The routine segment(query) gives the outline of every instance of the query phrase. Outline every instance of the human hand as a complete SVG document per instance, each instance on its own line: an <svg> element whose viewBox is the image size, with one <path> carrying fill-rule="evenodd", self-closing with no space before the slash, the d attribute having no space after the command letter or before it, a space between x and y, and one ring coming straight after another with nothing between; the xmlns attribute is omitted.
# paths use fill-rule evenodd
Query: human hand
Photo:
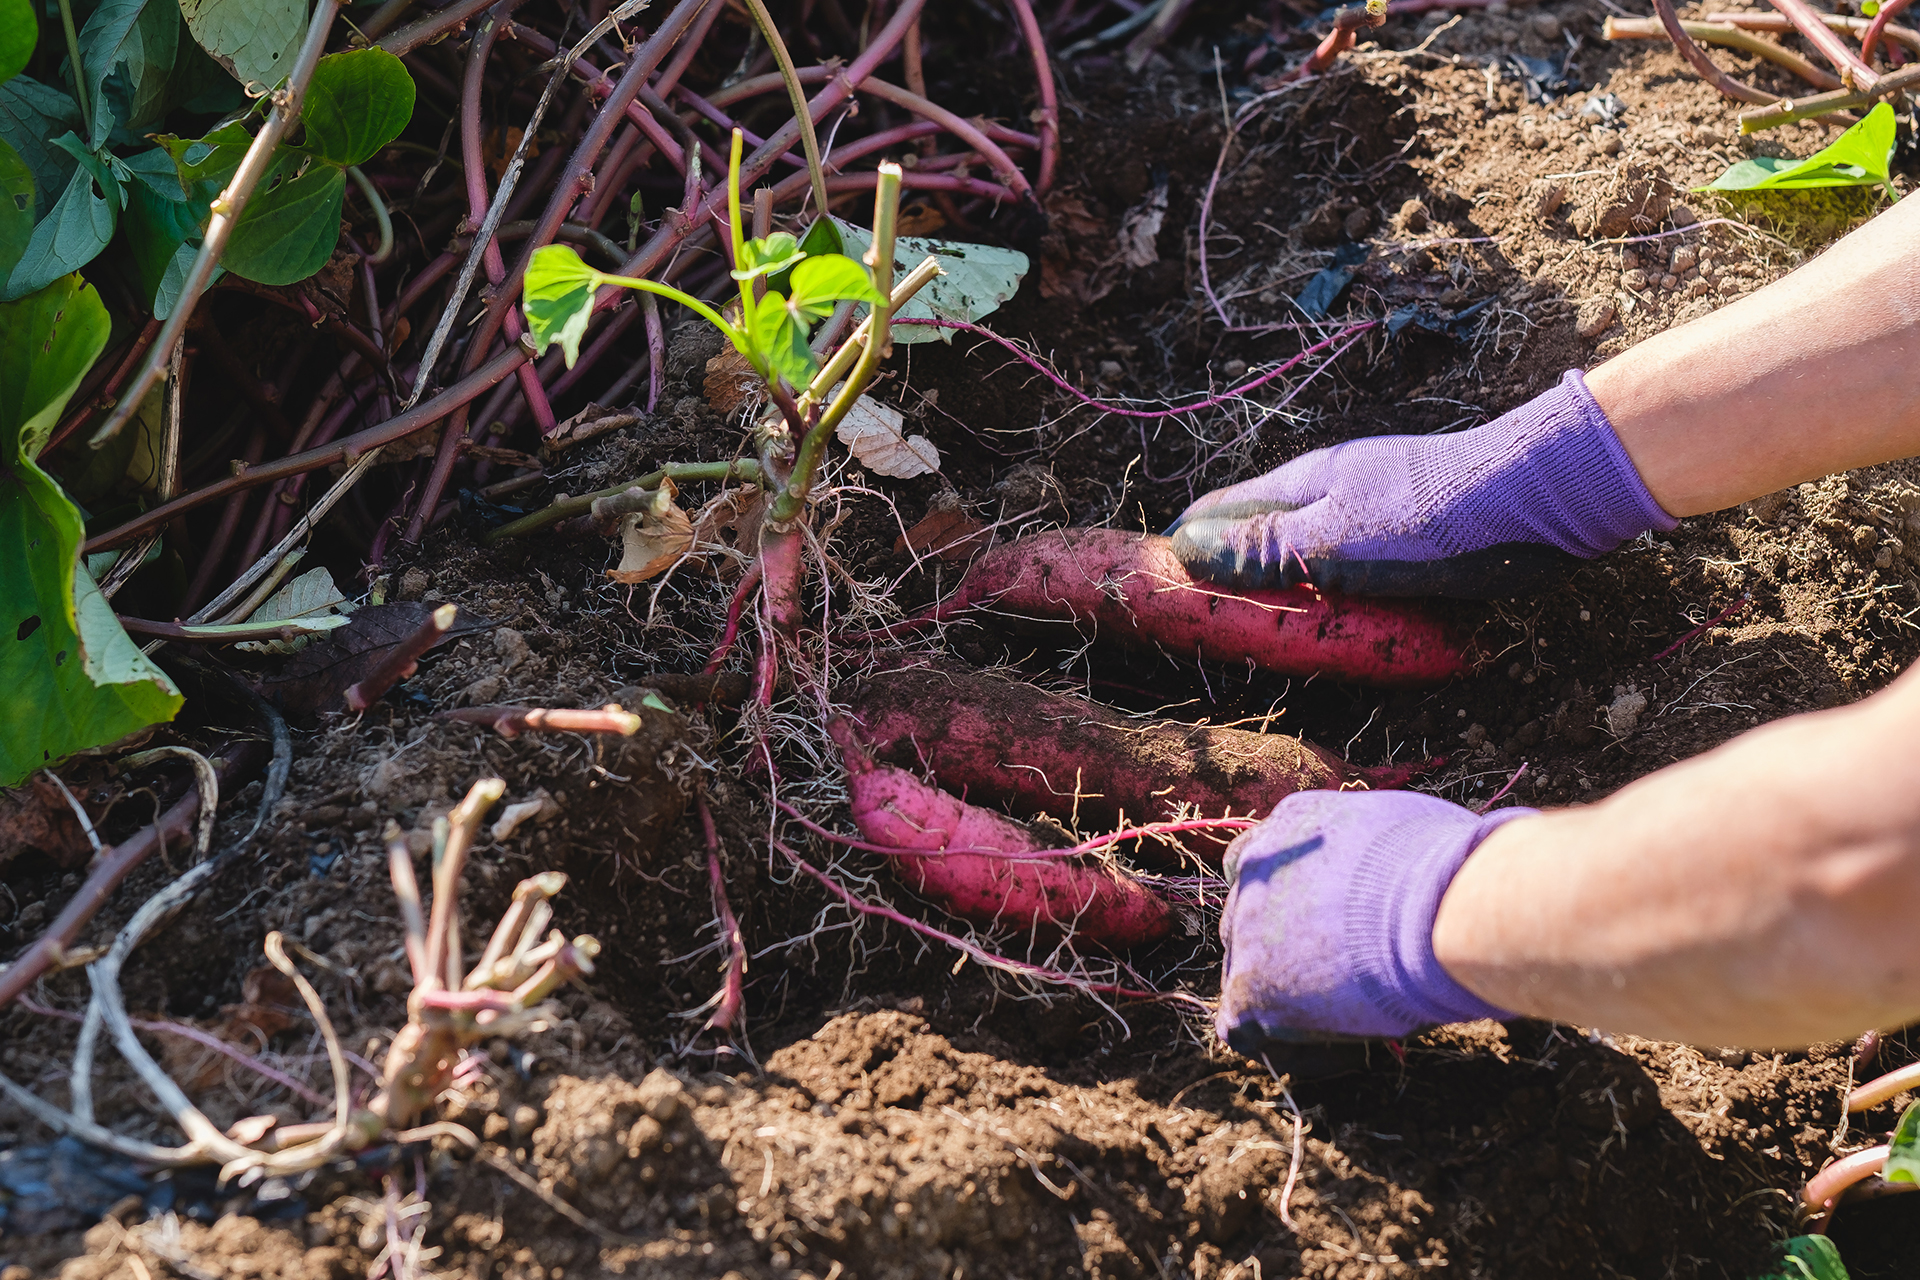
<svg viewBox="0 0 1920 1280"><path fill-rule="evenodd" d="M1574 370L1550 390L1494 421L1468 431L1446 435L1370 437L1305 454L1259 477L1203 495L1169 528L1175 553L1194 575L1237 589L1311 585L1356 594L1490 599L1537 590L1563 576L1575 558L1601 555L1649 529L1670 530L1677 522L1653 500L1607 418Z"/></svg>
<svg viewBox="0 0 1920 1280"><path fill-rule="evenodd" d="M1452 803L1419 793L1310 791L1288 796L1263 823L1244 831L1226 851L1225 872L1232 886L1220 926L1226 949L1217 1031L1230 1046L1252 1055L1265 1042L1400 1037L1430 1025L1510 1016L1461 987L1435 959L1431 935L1442 897L1467 855L1496 827L1536 810L1511 807L1483 817Z"/></svg>

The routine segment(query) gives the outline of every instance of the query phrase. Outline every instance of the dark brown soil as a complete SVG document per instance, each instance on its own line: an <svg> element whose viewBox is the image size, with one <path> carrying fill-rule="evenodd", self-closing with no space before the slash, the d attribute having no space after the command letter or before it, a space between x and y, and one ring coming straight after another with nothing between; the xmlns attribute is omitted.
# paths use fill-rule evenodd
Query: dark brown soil
<svg viewBox="0 0 1920 1280"><path fill-rule="evenodd" d="M464 911L482 931L525 874L566 871L555 924L604 944L598 970L542 1036L493 1045L443 1111L484 1141L482 1160L446 1138L367 1156L289 1184L215 1190L211 1177L181 1172L128 1200L125 1166L70 1155L50 1210L5 1179L49 1133L0 1105L0 1280L365 1276L387 1244L390 1185L423 1249L404 1269L481 1277L1318 1277L1747 1276L1791 1223L1790 1198L1810 1172L1863 1135L1840 1124L1850 1047L1767 1054L1659 1043L1530 1021L1453 1027L1389 1048L1313 1050L1254 1064L1214 1044L1203 1021L1169 1008L1038 991L901 929L849 914L770 851L761 733L775 744L783 798L832 823L839 790L814 701L784 700L770 721L691 706L622 747L568 733L508 739L433 712L478 703L596 706L704 663L731 585L698 568L632 589L604 580L617 547L540 538L485 551L453 527L383 581L387 599L455 602L490 626L458 637L372 711L297 719L292 783L250 855L135 955L124 984L134 1011L226 1029L273 1066L328 1093L325 1057L303 1012L260 1023L261 938L275 928L302 944L346 1047L375 1062L405 1018L406 968L380 831L391 818L424 854L433 825L478 777L505 778L508 803L548 792L557 813L477 848ZM1684 192L1742 154L1730 109L1661 45L1601 43L1598 2L1469 14L1414 54L1443 16L1392 22L1333 75L1274 95L1225 154L1206 239L1211 286L1243 328L1296 319L1289 302L1349 239L1373 246L1335 317L1418 305L1436 326L1368 336L1310 382L1296 377L1191 421L1100 418L970 339L900 349L888 393L945 455L941 476L838 491L831 608L913 608L950 588L957 566L894 552L900 527L955 503L980 520L1160 527L1196 492L1340 438L1465 426L1779 274L1838 234L1853 211L1726 210ZM1526 765L1513 800L1578 804L1767 720L1867 695L1920 653L1920 471L1905 463L1825 479L1641 540L1538 597L1452 610L1495 661L1445 689L1389 695L956 628L936 648L1165 718L1270 725L1374 765L1449 756L1425 789L1482 802ZM1139 77L1096 59L1065 67L1065 171L1029 283L991 325L1031 343L1089 394L1186 398L1300 350L1295 334L1227 332L1200 291L1198 211L1225 138L1215 48L1233 106L1251 92L1237 68L1264 24L1216 4ZM711 345L689 328L676 337L668 404L648 421L580 448L537 503L677 461L730 457L742 434L700 395ZM0 950L29 943L78 886L85 849L57 831L1 865ZM700 787L719 819L726 887L749 948L744 1036L699 1034L722 961L700 825L683 812ZM216 1122L313 1114L302 1099L165 1036L148 1040ZM0 1070L63 1103L75 1025L19 1006L0 1014ZM1030 108L1021 63L995 58L931 71L943 102L1017 119ZM1211 997L1218 958L1213 919L1131 961L1140 978ZM121 1132L169 1142L169 1122L104 1050L94 1105ZM1562 52L1579 37L1572 96L1533 105L1488 58ZM862 893L936 921L871 862L786 829L782 836ZM1841 1224L1856 1275L1896 1274L1888 1200ZM1164 180L1168 211L1149 265L1122 266L1113 238ZM180 853L132 878L82 941L100 943L182 865ZM70 969L32 993L40 1009L83 1010L87 982ZM113 839L149 819L151 800L131 792L102 824ZM1715 217L1742 219L1628 246L1594 242ZM1605 92L1625 106L1617 131L1576 113ZM223 815L223 842L250 822L257 781ZM1821 133L1803 125L1759 144L1807 154ZM104 770L79 764L69 778L103 801ZM853 676L869 658L837 647L827 674ZM1913 1058L1895 1037L1881 1065Z"/></svg>

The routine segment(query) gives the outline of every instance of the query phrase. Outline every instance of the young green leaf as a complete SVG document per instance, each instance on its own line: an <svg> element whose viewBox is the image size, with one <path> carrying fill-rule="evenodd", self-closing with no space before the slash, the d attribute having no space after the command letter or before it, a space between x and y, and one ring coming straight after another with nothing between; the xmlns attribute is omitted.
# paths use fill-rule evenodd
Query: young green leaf
<svg viewBox="0 0 1920 1280"><path fill-rule="evenodd" d="M1791 1238L1777 1245L1774 1259L1770 1267L1754 1280L1849 1280L1849 1275L1831 1238L1825 1235L1808 1235Z"/></svg>
<svg viewBox="0 0 1920 1280"><path fill-rule="evenodd" d="M538 356L552 343L559 342L569 369L578 359L578 348L591 316L594 295L603 280L602 274L585 264L570 246L552 244L535 250L524 277L522 308Z"/></svg>
<svg viewBox="0 0 1920 1280"><path fill-rule="evenodd" d="M34 218L34 185L32 172L14 149L0 141L0 281L8 277L27 247L32 233Z"/></svg>
<svg viewBox="0 0 1920 1280"><path fill-rule="evenodd" d="M122 204L122 187L107 165L81 150L82 158L52 211L35 226L25 249L0 292L0 300L19 299L38 291L92 261L110 243ZM56 141L65 144L73 135Z"/></svg>
<svg viewBox="0 0 1920 1280"><path fill-rule="evenodd" d="M905 320L949 319L969 322L980 320L1014 295L1030 264L1026 255L1017 251L975 244L903 236L895 241L895 277L932 255L940 266L942 275L923 289L895 317ZM951 341L953 330L926 324L902 324L892 329L891 340L896 343ZM836 225L852 253L863 253L871 247L871 232L836 219Z"/></svg>
<svg viewBox="0 0 1920 1280"><path fill-rule="evenodd" d="M1902 1116L1889 1142L1889 1152L1883 1176L1889 1182L1920 1183L1920 1102L1909 1106Z"/></svg>
<svg viewBox="0 0 1920 1280"><path fill-rule="evenodd" d="M776 232L764 239L750 239L744 242L740 265L730 273L733 279L744 282L791 269L803 256L794 237L790 233Z"/></svg>
<svg viewBox="0 0 1920 1280"><path fill-rule="evenodd" d="M0 0L0 83L9 80L24 70L34 51L37 41L37 23L32 0Z"/></svg>
<svg viewBox="0 0 1920 1280"><path fill-rule="evenodd" d="M835 254L809 257L792 269L789 306L798 314L814 320L823 318L831 313L834 303L843 300L873 303L883 301L866 268L850 257Z"/></svg>
<svg viewBox="0 0 1920 1280"><path fill-rule="evenodd" d="M25 373L0 384L0 545L17 550L0 561L0 685L9 691L0 702L0 786L9 786L76 750L105 744L156 721L170 719L182 702L172 684L133 645L79 562L83 528L79 512L34 460L76 387L106 344L111 322L95 291L76 276L68 276L21 300L0 306L0 367Z"/></svg>
<svg viewBox="0 0 1920 1280"><path fill-rule="evenodd" d="M806 323L789 305L788 300L769 291L746 316L747 337L752 350L746 353L751 360L756 354L770 371L783 377L794 388L804 388L818 369L818 362L809 347Z"/></svg>
<svg viewBox="0 0 1920 1280"><path fill-rule="evenodd" d="M165 105L167 84L179 43L180 20L174 0L104 0L88 18L79 35L83 71L81 88L93 104L93 123L89 146L96 149L105 145L116 123L133 129L156 122ZM124 70L130 93L121 110L114 110L106 82L119 68Z"/></svg>
<svg viewBox="0 0 1920 1280"><path fill-rule="evenodd" d="M371 47L324 56L317 64L302 111L305 151L340 167L364 164L403 131L412 117L416 88L401 59L382 49Z"/></svg>
<svg viewBox="0 0 1920 1280"><path fill-rule="evenodd" d="M180 10L195 41L238 80L267 88L277 87L293 63L307 23L307 0L179 0Z"/></svg>
<svg viewBox="0 0 1920 1280"><path fill-rule="evenodd" d="M798 244L801 258L827 254L842 254L843 247L840 235L831 217L819 217L809 228ZM769 275L767 279L768 288L783 294L789 293L791 288L791 269Z"/></svg>
<svg viewBox="0 0 1920 1280"><path fill-rule="evenodd" d="M1895 141L1896 119L1892 106L1882 101L1825 149L1804 160L1774 157L1753 157L1736 163L1712 183L1694 190L1783 190L1889 184L1889 162Z"/></svg>
<svg viewBox="0 0 1920 1280"><path fill-rule="evenodd" d="M286 285L308 278L328 262L337 243L346 181L344 169L318 163L301 176L284 178L269 190L257 193L249 200L236 223L223 258L224 266L241 278L268 285Z"/></svg>
<svg viewBox="0 0 1920 1280"><path fill-rule="evenodd" d="M79 130L82 124L78 106L71 97L21 74L0 86L0 139L12 147L33 172L36 192L36 220L45 216L66 188L77 163L69 153L52 145L52 139Z"/></svg>

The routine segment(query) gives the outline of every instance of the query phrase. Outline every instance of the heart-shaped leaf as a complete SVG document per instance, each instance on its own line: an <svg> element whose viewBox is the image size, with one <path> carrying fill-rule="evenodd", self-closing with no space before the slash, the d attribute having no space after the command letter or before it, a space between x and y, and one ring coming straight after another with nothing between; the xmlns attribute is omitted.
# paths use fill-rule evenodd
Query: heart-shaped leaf
<svg viewBox="0 0 1920 1280"><path fill-rule="evenodd" d="M1804 160L1775 157L1753 157L1736 163L1712 183L1694 190L1783 190L1887 184L1897 122L1892 106L1882 101L1827 147Z"/></svg>
<svg viewBox="0 0 1920 1280"><path fill-rule="evenodd" d="M32 172L14 149L0 141L0 280L8 277L29 244L34 222L34 185Z"/></svg>
<svg viewBox="0 0 1920 1280"><path fill-rule="evenodd" d="M121 186L107 165L79 149L80 159L66 188L50 213L35 226L25 249L9 276L0 298L19 299L40 290L90 262L109 244L116 226L122 200ZM72 135L56 141L56 146L68 143Z"/></svg>
<svg viewBox="0 0 1920 1280"><path fill-rule="evenodd" d="M1026 255L1017 251L969 243L900 236L895 242L895 278L930 255L937 261L942 273L903 307L894 319L907 322L943 319L975 322L1012 297L1030 266ZM901 323L892 329L891 340L896 343L951 341L953 330L926 323ZM866 252L871 246L871 232L837 219L836 225L851 252Z"/></svg>
<svg viewBox="0 0 1920 1280"><path fill-rule="evenodd" d="M82 89L93 104L91 148L104 146L116 123L132 129L155 122L165 107L168 80L178 49L180 20L174 0L104 0L88 18L79 36L83 68ZM114 104L106 81L123 68L129 91L124 103Z"/></svg>
<svg viewBox="0 0 1920 1280"><path fill-rule="evenodd" d="M0 83L9 80L24 70L36 46L37 40L37 23L32 0L0 0Z"/></svg>
<svg viewBox="0 0 1920 1280"><path fill-rule="evenodd" d="M154 141L175 161L182 183L189 188L201 183L222 187L238 167L252 143L252 135L240 124L236 122L221 127L198 139L185 139L172 135L156 135Z"/></svg>
<svg viewBox="0 0 1920 1280"><path fill-rule="evenodd" d="M750 239L743 244L739 265L730 274L735 280L744 281L789 270L802 259L803 255L795 238L789 233L777 232L764 239Z"/></svg>
<svg viewBox="0 0 1920 1280"><path fill-rule="evenodd" d="M66 188L77 163L71 154L53 145L52 140L82 127L77 103L66 94L42 84L22 74L0 86L0 139L12 147L33 173L36 192L36 219L44 217Z"/></svg>
<svg viewBox="0 0 1920 1280"><path fill-rule="evenodd" d="M332 165L316 164L304 174L282 179L277 185L250 198L236 223L223 258L224 265L237 276L265 285L286 285L308 278L328 262L338 241L346 178L345 171Z"/></svg>
<svg viewBox="0 0 1920 1280"><path fill-rule="evenodd" d="M303 148L317 157L341 166L360 165L401 134L411 119L415 98L415 86L401 59L382 49L372 47L324 56L318 61L301 114L305 129Z"/></svg>
<svg viewBox="0 0 1920 1280"><path fill-rule="evenodd" d="M804 388L818 369L818 362L808 345L806 323L788 306L788 300L773 292L767 292L746 315L746 330L750 345L771 371L783 377L794 388Z"/></svg>
<svg viewBox="0 0 1920 1280"><path fill-rule="evenodd" d="M7 786L77 750L104 744L176 713L182 698L163 674L134 647L80 563L82 517L57 484L33 462L64 407L107 341L111 322L94 289L69 275L18 301L0 305L0 368L23 371L25 376L0 382L0 544L17 550L0 561L0 684L8 693L0 702L0 786Z"/></svg>
<svg viewBox="0 0 1920 1280"><path fill-rule="evenodd" d="M307 23L307 0L179 0L180 10L195 41L242 83L274 88L284 80L294 60Z"/></svg>
<svg viewBox="0 0 1920 1280"><path fill-rule="evenodd" d="M591 317L594 295L604 277L585 263L570 246L550 244L535 251L524 276L522 308L538 356L552 343L559 342L569 369L577 360L579 344Z"/></svg>
<svg viewBox="0 0 1920 1280"><path fill-rule="evenodd" d="M877 303L883 300L864 266L850 257L833 254L809 257L792 269L789 304L797 313L817 321L831 313L834 303L843 300Z"/></svg>

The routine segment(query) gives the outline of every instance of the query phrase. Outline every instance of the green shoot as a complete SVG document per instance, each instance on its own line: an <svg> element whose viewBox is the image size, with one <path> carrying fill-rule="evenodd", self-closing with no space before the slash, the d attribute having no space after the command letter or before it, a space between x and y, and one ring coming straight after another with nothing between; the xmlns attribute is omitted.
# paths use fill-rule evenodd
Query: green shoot
<svg viewBox="0 0 1920 1280"><path fill-rule="evenodd" d="M1883 101L1825 148L1804 160L1775 157L1753 157L1736 163L1712 183L1694 190L1767 191L1881 185L1891 199L1899 199L1890 181L1889 164L1895 141L1896 119L1893 108Z"/></svg>
<svg viewBox="0 0 1920 1280"><path fill-rule="evenodd" d="M685 306L718 328L760 377L777 393L781 381L796 389L806 388L820 366L808 343L812 327L844 299L884 307L886 300L858 261L836 253L808 253L791 233L779 232L758 240L744 237L739 176L744 139L738 130L733 133L728 180L729 227L742 313L736 325L705 302L671 286L652 281L603 273L585 263L572 248L560 244L543 247L534 254L525 277L523 309L537 354L558 341L570 368L575 362L600 287L610 285L654 294ZM754 282L781 277L785 291L769 287L761 298L754 298Z"/></svg>

